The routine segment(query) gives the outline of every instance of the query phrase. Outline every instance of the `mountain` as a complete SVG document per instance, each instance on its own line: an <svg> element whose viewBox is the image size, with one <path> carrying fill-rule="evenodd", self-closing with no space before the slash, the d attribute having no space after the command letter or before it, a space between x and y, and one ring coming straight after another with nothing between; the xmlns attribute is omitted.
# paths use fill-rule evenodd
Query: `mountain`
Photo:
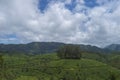
<svg viewBox="0 0 120 80"><path fill-rule="evenodd" d="M108 46L104 48L110 50L117 52L120 52L120 44L110 44L112 45L108 45Z"/></svg>
<svg viewBox="0 0 120 80"><path fill-rule="evenodd" d="M64 43L60 43L56 42L58 43L54 42L31 42L33 43L23 44L6 44L8 45L4 44L0 44L0 52L15 53L23 53L34 54L47 53L51 53L56 51L59 47L64 45Z"/></svg>
<svg viewBox="0 0 120 80"><path fill-rule="evenodd" d="M32 43L22 44L0 44L0 52L13 53L21 53L34 54L49 53L53 53L59 48L62 46L67 45L65 43L53 42L30 42ZM112 45L108 46L105 48L100 48L96 46L87 45L79 44L73 44L75 45L79 45L81 50L86 52L93 53L109 53L114 50L120 51L120 45Z"/></svg>
<svg viewBox="0 0 120 80"><path fill-rule="evenodd" d="M92 53L109 53L109 50L100 48L96 46L88 45L80 45L80 48L84 51Z"/></svg>

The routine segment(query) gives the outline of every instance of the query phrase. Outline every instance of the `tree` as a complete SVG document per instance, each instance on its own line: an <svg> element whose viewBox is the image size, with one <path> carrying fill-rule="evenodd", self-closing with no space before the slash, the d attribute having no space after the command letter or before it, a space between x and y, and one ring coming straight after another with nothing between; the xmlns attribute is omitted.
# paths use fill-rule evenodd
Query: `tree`
<svg viewBox="0 0 120 80"><path fill-rule="evenodd" d="M0 53L0 77L3 78L3 57Z"/></svg>
<svg viewBox="0 0 120 80"><path fill-rule="evenodd" d="M66 45L58 49L57 53L58 57L60 57L62 59L80 59L81 57L81 51L79 46L77 45L72 45L68 44L70 45Z"/></svg>
<svg viewBox="0 0 120 80"><path fill-rule="evenodd" d="M0 68L4 67L3 66L3 58L1 54L0 55Z"/></svg>

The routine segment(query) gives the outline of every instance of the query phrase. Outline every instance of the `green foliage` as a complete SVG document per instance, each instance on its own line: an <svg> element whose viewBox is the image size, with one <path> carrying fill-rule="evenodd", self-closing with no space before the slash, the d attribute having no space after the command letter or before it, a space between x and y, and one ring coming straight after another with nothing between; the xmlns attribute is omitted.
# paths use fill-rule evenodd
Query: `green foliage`
<svg viewBox="0 0 120 80"><path fill-rule="evenodd" d="M36 77L32 76L21 76L16 79L14 80L38 80Z"/></svg>
<svg viewBox="0 0 120 80"><path fill-rule="evenodd" d="M6 67L4 73L5 71L4 77L3 75L3 80L120 80L120 70L119 70L108 65L102 62L98 61L93 58L89 59L85 58L79 59L59 59L56 54L51 54L39 55L35 55L31 56L25 55L21 54L23 55L11 55L13 56L8 55L4 55L2 58L4 59L4 63ZM93 57L95 57L94 55Z"/></svg>
<svg viewBox="0 0 120 80"><path fill-rule="evenodd" d="M112 73L110 76L110 80L116 80L116 78Z"/></svg>
<svg viewBox="0 0 120 80"><path fill-rule="evenodd" d="M0 70L3 66L3 57L0 53Z"/></svg>
<svg viewBox="0 0 120 80"><path fill-rule="evenodd" d="M0 53L0 78L3 78L3 57Z"/></svg>
<svg viewBox="0 0 120 80"><path fill-rule="evenodd" d="M112 66L116 68L120 69L120 54L117 54L113 53L111 54L110 54L106 57L108 57L108 62L107 63Z"/></svg>
<svg viewBox="0 0 120 80"><path fill-rule="evenodd" d="M80 59L81 57L81 51L79 46L75 45L66 45L64 46L59 49L58 49L57 53L60 58L65 59Z"/></svg>
<svg viewBox="0 0 120 80"><path fill-rule="evenodd" d="M4 53L8 54L6 53L11 54L20 54L18 53L22 54L20 53L26 53L31 55L32 54L48 53L54 52L61 46L65 44L62 43L52 42L31 42L33 43L23 44L6 44L8 45L4 44L0 44L0 52Z"/></svg>

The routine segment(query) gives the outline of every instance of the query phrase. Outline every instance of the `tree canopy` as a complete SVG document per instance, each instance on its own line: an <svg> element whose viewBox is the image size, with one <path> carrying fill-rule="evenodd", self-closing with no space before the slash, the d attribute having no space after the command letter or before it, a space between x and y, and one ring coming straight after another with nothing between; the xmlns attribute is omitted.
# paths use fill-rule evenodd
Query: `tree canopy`
<svg viewBox="0 0 120 80"><path fill-rule="evenodd" d="M80 46L74 45L68 44L70 45L66 45L58 49L57 53L58 57L59 57L63 59L80 59L81 57L81 53Z"/></svg>
<svg viewBox="0 0 120 80"><path fill-rule="evenodd" d="M0 67L2 67L3 63L3 58L1 54L0 55Z"/></svg>

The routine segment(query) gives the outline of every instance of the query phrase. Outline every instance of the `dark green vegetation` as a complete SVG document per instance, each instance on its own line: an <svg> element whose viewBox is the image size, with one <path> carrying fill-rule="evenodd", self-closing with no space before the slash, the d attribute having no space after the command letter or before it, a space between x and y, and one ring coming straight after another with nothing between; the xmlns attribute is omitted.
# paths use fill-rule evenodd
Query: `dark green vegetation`
<svg viewBox="0 0 120 80"><path fill-rule="evenodd" d="M2 72L0 80L120 80L120 64L119 66L120 60L120 55L118 54L112 54L106 55L94 53L82 53L82 58L80 59L60 59L57 55L53 53L53 54L34 55L19 54L13 55L4 54L1 58L2 61L4 58L4 63L2 63L4 67L0 67L2 68L0 72ZM118 62L117 60L118 63L115 62L117 58Z"/></svg>
<svg viewBox="0 0 120 80"><path fill-rule="evenodd" d="M30 54L35 54L50 53L55 52L58 48L64 45L63 43L49 42L31 42L33 43L23 44L0 44L0 52L5 53L13 54L13 53L17 54L21 53Z"/></svg>
<svg viewBox="0 0 120 80"><path fill-rule="evenodd" d="M94 46L86 45L68 45L61 43L30 43L28 44L19 44L13 45L11 44L7 45L1 44L0 47L0 80L120 80L120 52L115 50L116 49L115 47L113 51L112 49L114 48L109 48L109 46L103 49ZM41 53L45 53L54 52L56 51L59 53L43 54L39 54ZM64 47L60 47L63 46L64 44Z"/></svg>
<svg viewBox="0 0 120 80"><path fill-rule="evenodd" d="M81 46L74 45L66 45L57 50L57 55L62 59L80 59L81 57L82 50L81 52L80 47Z"/></svg>
<svg viewBox="0 0 120 80"><path fill-rule="evenodd" d="M0 68L2 68L3 62L3 57L0 53Z"/></svg>
<svg viewBox="0 0 120 80"><path fill-rule="evenodd" d="M67 45L63 43L53 42L31 42L33 43L23 44L0 44L0 52L4 53L8 53L11 54L15 53L18 54L16 53L20 54L19 53L34 54L48 53L52 53L56 51L57 50L62 46ZM101 48L94 46L89 45L85 45L79 44L81 45L78 45L82 51L85 51L93 53L110 53L114 51L120 52L120 45L119 44L117 45L114 44L106 47L105 48Z"/></svg>

